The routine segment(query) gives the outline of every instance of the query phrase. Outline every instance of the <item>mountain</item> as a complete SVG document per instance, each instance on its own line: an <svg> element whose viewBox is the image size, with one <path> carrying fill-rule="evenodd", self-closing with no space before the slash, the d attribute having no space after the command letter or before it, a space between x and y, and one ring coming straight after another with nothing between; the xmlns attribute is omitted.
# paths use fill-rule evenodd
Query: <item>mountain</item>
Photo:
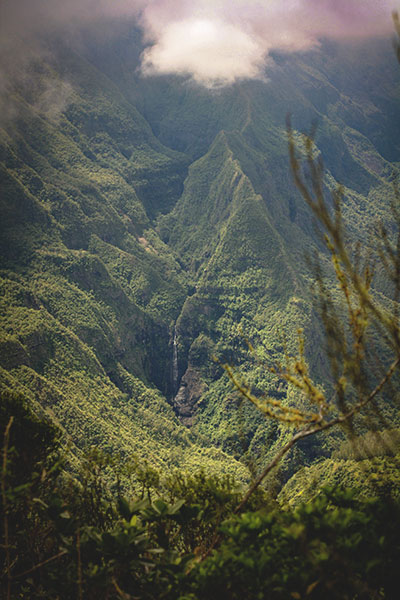
<svg viewBox="0 0 400 600"><path fill-rule="evenodd" d="M125 455L132 453L161 468L201 466L234 474L239 480L249 477L241 459L248 454L263 461L287 435L287 431L265 422L253 407L243 405L234 394L220 362L236 363L254 389L291 403L294 393L264 366L284 358L284 337L289 351L295 351L297 329L302 326L307 340L306 357L320 384L329 386L322 328L309 292L314 273L304 256L316 252L324 265L328 258L309 213L292 182L289 170L285 118L290 111L296 136L317 122L316 151L324 158L326 190L344 186L343 214L352 240L370 244L368 233L378 219L390 226L394 175L399 170L398 67L389 42L381 40L345 45L324 42L318 50L297 55L276 53L264 81L245 81L215 91L174 76L144 77L136 71L142 46L139 32L125 28L120 36L102 42L91 36L75 49L61 40L47 39L47 52L30 66L30 76L15 81L10 96L13 109L1 122L0 158L1 162L1 385L4 392L21 394L36 411L59 425L78 453L92 444ZM329 456L336 440L328 440L323 449L318 441L302 448L294 463L308 463L321 453ZM390 293L377 272L376 287L380 294ZM255 345L256 357L247 354L246 337ZM286 479L296 467L287 464Z"/></svg>

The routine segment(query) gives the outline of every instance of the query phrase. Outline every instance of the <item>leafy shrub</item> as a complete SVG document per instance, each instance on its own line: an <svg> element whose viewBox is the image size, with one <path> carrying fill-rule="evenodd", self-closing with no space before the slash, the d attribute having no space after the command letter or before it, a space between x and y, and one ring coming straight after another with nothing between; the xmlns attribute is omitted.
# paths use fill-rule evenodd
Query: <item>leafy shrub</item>
<svg viewBox="0 0 400 600"><path fill-rule="evenodd" d="M396 565L400 558L400 506L388 500L358 501L354 491L343 491L326 488L317 498L292 512L278 512L272 513L248 512L225 523L222 528L225 538L218 550L197 568L195 587L198 600L217 598L227 600L251 599L285 600L289 598L324 598L328 600L364 599L379 598L393 599L398 597L398 577Z"/></svg>

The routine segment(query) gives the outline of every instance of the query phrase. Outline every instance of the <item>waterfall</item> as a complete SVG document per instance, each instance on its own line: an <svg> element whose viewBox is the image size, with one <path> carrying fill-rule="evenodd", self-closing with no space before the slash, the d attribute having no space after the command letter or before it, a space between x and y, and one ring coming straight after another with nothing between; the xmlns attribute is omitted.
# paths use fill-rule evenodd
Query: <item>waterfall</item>
<svg viewBox="0 0 400 600"><path fill-rule="evenodd" d="M173 394L175 395L177 391L178 383L178 355L177 346L176 331L176 327L174 327L173 345L172 364L172 376Z"/></svg>

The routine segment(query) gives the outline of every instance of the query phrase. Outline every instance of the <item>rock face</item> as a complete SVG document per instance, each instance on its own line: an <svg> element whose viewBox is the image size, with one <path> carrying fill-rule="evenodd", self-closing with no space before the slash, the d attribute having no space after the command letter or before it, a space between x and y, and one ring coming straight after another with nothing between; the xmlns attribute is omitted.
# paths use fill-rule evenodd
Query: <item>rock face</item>
<svg viewBox="0 0 400 600"><path fill-rule="evenodd" d="M202 373L198 371L193 367L189 366L181 380L178 391L173 401L173 407L181 422L188 427L192 426L195 421L197 409L197 404L208 387L208 386L204 381Z"/></svg>

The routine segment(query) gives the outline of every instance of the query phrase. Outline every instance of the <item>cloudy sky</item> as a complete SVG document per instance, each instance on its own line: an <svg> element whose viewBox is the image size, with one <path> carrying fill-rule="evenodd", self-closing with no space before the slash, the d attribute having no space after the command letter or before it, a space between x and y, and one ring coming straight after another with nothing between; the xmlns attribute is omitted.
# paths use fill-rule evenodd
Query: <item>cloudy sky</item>
<svg viewBox="0 0 400 600"><path fill-rule="evenodd" d="M268 63L268 56L271 50L302 51L317 46L320 39L327 38L338 40L390 34L393 30L391 13L397 4L395 0L138 0L0 0L0 51L6 57L28 54L30 45L34 46L42 33L49 30L68 31L83 24L96 28L108 22L114 24L121 19L135 19L141 26L148 46L143 54L141 69L144 74L177 74L188 75L198 82L207 86L229 84L238 79L259 77Z"/></svg>

